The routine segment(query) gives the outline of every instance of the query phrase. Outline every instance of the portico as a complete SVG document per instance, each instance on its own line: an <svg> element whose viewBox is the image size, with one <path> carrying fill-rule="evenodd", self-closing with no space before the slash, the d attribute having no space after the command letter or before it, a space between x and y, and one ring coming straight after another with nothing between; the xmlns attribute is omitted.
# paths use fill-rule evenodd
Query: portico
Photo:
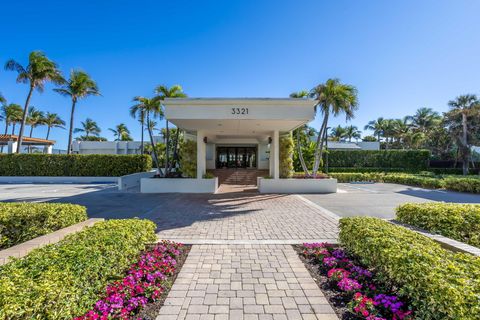
<svg viewBox="0 0 480 320"><path fill-rule="evenodd" d="M164 101L166 118L178 127L187 132L187 138L196 139L197 145L197 179L202 179L208 169L236 168L245 169L268 170L270 175L274 179L280 179L279 160L280 151L279 144L281 135L289 132L313 120L315 115L314 105L315 101L305 99L277 98L188 98L186 99L168 99Z"/></svg>

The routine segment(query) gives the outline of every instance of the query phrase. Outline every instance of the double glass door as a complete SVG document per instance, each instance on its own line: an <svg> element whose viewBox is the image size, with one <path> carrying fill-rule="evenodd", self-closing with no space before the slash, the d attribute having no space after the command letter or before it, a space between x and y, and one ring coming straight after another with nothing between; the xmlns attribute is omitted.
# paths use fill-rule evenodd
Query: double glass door
<svg viewBox="0 0 480 320"><path fill-rule="evenodd" d="M257 152L256 147L217 147L217 155L216 168L256 168L256 161L257 163L256 154Z"/></svg>

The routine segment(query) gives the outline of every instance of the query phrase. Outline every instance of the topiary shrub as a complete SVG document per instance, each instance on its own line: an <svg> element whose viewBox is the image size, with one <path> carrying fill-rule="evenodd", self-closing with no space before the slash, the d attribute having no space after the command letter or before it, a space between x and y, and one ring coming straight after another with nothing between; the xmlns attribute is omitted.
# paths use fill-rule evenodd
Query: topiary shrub
<svg viewBox="0 0 480 320"><path fill-rule="evenodd" d="M480 247L480 205L444 203L424 203L420 204L408 203L397 207L396 212L397 219L402 222L421 228L430 232L435 233L464 242L474 246Z"/></svg>
<svg viewBox="0 0 480 320"><path fill-rule="evenodd" d="M197 172L197 145L196 141L190 140L186 140L180 147L180 168L182 173L184 177L196 178Z"/></svg>
<svg viewBox="0 0 480 320"><path fill-rule="evenodd" d="M279 163L280 173L279 171L280 178L291 178L294 170L293 166L293 162L294 144L291 134L287 136L282 136L279 140L280 147L279 150Z"/></svg>
<svg viewBox="0 0 480 320"><path fill-rule="evenodd" d="M14 260L5 265L0 267L0 319L18 320L23 319L70 319L83 314L97 301L99 292L113 279L119 279L123 274L126 268L136 259L147 243L156 241L155 230L155 224L148 220L131 220L111 220L98 223L77 233L68 236L58 243L34 250L24 258Z"/></svg>
<svg viewBox="0 0 480 320"><path fill-rule="evenodd" d="M355 217L340 219L340 242L349 252L357 256L363 264L375 270L378 276L394 287L398 288L399 295L410 301L415 310L415 318L420 319L461 319L470 320L477 319L480 312L480 258L464 254L455 254L442 248L432 240L418 233L376 218L364 217Z"/></svg>
<svg viewBox="0 0 480 320"><path fill-rule="evenodd" d="M40 203L0 203L0 249L4 249L9 247L55 231L86 220L87 216L86 208L82 206L70 204Z"/></svg>
<svg viewBox="0 0 480 320"><path fill-rule="evenodd" d="M97 154L85 155L43 154L0 154L0 176L120 176L140 172L145 172L151 170L152 166L152 158L148 155L101 155Z"/></svg>

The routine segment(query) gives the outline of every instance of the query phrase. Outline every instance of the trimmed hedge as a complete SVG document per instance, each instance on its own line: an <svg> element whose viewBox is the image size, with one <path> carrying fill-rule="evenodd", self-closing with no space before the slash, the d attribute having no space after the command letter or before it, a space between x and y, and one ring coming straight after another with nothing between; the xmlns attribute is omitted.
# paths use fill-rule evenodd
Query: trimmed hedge
<svg viewBox="0 0 480 320"><path fill-rule="evenodd" d="M397 219L402 222L421 228L430 232L435 233L467 243L474 246L480 247L480 205L443 203L425 203L419 204L409 203L397 207L396 212Z"/></svg>
<svg viewBox="0 0 480 320"><path fill-rule="evenodd" d="M41 154L0 154L0 176L121 176L134 173L149 171L152 167L152 160L150 155L98 155L96 154L88 155Z"/></svg>
<svg viewBox="0 0 480 320"><path fill-rule="evenodd" d="M413 171L403 168L391 168L369 167L362 168L352 167L329 167L329 172L341 173L345 172L346 173L362 173L383 172L392 172L397 173L402 172L409 173L416 173L419 171L417 170Z"/></svg>
<svg viewBox="0 0 480 320"><path fill-rule="evenodd" d="M68 236L60 242L33 251L23 259L18 259L0 267L0 319L69 319L84 314L98 299L98 295L110 281L121 278L126 268L137 259L139 254L145 247L145 243L156 241L155 230L155 225L152 221L131 219L132 220L111 220L99 223L78 233Z"/></svg>
<svg viewBox="0 0 480 320"><path fill-rule="evenodd" d="M470 320L477 319L480 312L480 258L464 254L455 254L442 248L432 240L415 232L402 227L393 225L380 219L367 217L341 218L340 225L340 240L343 246L351 253L359 257L360 261L376 271L379 276L394 286L398 286L400 295L410 300L415 309L415 317L419 319L459 319Z"/></svg>
<svg viewBox="0 0 480 320"><path fill-rule="evenodd" d="M387 169L397 168L413 172L427 170L429 162L430 154L429 150L359 150L352 151L328 150L328 156L329 170L335 171L335 167L366 168L383 168Z"/></svg>
<svg viewBox="0 0 480 320"><path fill-rule="evenodd" d="M86 220L87 216L86 208L82 206L70 204L40 203L0 203L0 249L4 249L12 246L52 232Z"/></svg>

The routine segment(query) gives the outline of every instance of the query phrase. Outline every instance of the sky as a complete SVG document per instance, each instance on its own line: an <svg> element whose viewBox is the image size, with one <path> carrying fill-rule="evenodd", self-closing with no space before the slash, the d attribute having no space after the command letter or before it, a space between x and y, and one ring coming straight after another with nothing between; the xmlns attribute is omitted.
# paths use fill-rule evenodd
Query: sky
<svg viewBox="0 0 480 320"><path fill-rule="evenodd" d="M414 0L376 1L340 0L334 1L304 0L154 1L92 0L74 1L34 1L17 0L2 2L0 65L11 59L26 65L28 54L34 50L40 50L57 63L66 76L73 67L85 70L98 84L103 96L87 98L78 103L75 116L75 128L89 116L103 128L101 135L113 140L113 134L107 130L120 123L126 123L136 141L140 139L140 124L128 115L132 98L137 95L152 96L155 86L180 84L190 97L287 97L291 92L311 88L329 78L338 78L344 83L354 85L358 90L359 108L354 119L347 124L343 116L330 120L329 126L352 124L362 129L367 122L378 117L397 118L414 113L419 107L429 107L441 112L448 110L447 102L460 94L471 93L480 94L480 18L480 0ZM53 86L48 85L43 93L35 92L30 104L38 109L57 113L65 120L69 119L70 100L52 91ZM16 73L0 69L0 92L12 103L24 104L28 89L27 85L15 83ZM54 129L50 137L57 141L57 148L66 149L67 130ZM46 128L35 128L34 136L45 137ZM319 127L318 116L311 126Z"/></svg>

